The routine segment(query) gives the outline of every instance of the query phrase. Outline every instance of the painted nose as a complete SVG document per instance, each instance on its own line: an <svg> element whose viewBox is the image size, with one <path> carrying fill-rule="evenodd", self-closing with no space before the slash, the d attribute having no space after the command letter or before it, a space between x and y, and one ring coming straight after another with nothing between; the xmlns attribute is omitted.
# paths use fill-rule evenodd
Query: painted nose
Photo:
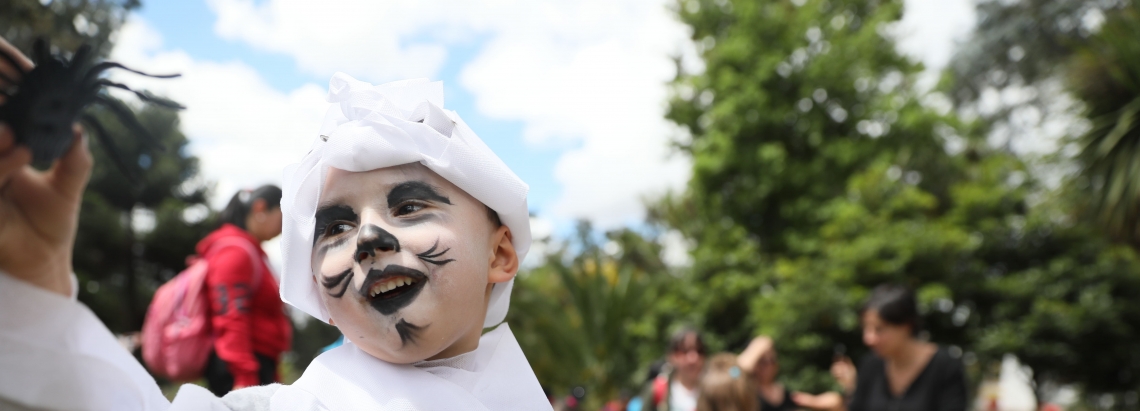
<svg viewBox="0 0 1140 411"><path fill-rule="evenodd" d="M367 225L362 228L358 238L358 246L355 255L355 259L357 263L361 263L365 259L371 257L375 257L377 252L399 252L400 248L399 241L395 236L383 229L375 225Z"/></svg>

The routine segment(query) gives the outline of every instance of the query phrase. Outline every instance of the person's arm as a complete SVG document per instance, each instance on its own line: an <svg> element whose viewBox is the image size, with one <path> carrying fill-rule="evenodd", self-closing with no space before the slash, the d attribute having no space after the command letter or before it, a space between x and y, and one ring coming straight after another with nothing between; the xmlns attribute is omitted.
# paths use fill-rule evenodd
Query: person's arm
<svg viewBox="0 0 1140 411"><path fill-rule="evenodd" d="M843 356L832 364L830 371L837 383L843 388L845 397L850 397L855 390L856 386L857 372L855 367L850 358Z"/></svg>
<svg viewBox="0 0 1140 411"><path fill-rule="evenodd" d="M836 411L845 409L843 398L839 393L831 391L816 395L802 392L792 392L791 399L797 406L814 410Z"/></svg>
<svg viewBox="0 0 1140 411"><path fill-rule="evenodd" d="M737 366L746 374L751 375L755 369L759 361L767 352L771 351L774 345L774 341L768 336L761 335L754 338L746 348L737 358Z"/></svg>
<svg viewBox="0 0 1140 411"><path fill-rule="evenodd" d="M207 276L208 297L211 304L211 323L217 335L215 346L218 357L227 363L234 378L235 388L260 385L258 373L260 366L254 354L252 340L252 279L255 269L247 251L240 247L232 246L220 250L209 258L209 272Z"/></svg>
<svg viewBox="0 0 1140 411"><path fill-rule="evenodd" d="M87 307L76 301L71 262L81 200L92 166L92 159L80 128L76 125L71 148L46 171L38 171L30 166L32 154L8 125L0 123L0 348L0 405L33 409L70 409L165 410L169 405L153 379ZM0 50L13 57L16 67L7 59L0 59L0 89L12 86L3 79L17 79L32 67L31 63L6 41L0 38Z"/></svg>

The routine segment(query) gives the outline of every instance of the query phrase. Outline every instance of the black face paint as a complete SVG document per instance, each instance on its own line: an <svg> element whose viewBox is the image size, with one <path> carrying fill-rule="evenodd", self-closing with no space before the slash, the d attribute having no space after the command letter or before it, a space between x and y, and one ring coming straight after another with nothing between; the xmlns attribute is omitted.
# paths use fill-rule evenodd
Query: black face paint
<svg viewBox="0 0 1140 411"><path fill-rule="evenodd" d="M400 337L402 345L405 346L409 342L416 345L416 341L422 331L427 326L419 326L409 323L406 320L402 319L395 325L395 327Z"/></svg>
<svg viewBox="0 0 1140 411"><path fill-rule="evenodd" d="M371 257L376 257L376 251L396 253L400 251L400 247L398 239L393 235L387 231L375 225L370 224L361 228L357 242L358 246L354 256L355 262L360 263L366 258Z"/></svg>
<svg viewBox="0 0 1140 411"><path fill-rule="evenodd" d="M358 221L358 217L351 207L344 205L332 205L319 208L315 214L314 234L313 238L314 244L324 235L329 225L336 221L343 221L354 222Z"/></svg>
<svg viewBox="0 0 1140 411"><path fill-rule="evenodd" d="M439 242L438 238L431 248L421 253L417 254L418 258L425 262L433 264L438 266L442 266L448 263L455 261L454 259L439 259L451 249L449 248L436 252Z"/></svg>
<svg viewBox="0 0 1140 411"><path fill-rule="evenodd" d="M449 199L438 192L435 187L423 182L417 181L407 181L396 186L387 194L387 201L389 208L395 207L404 202L410 200L415 200L430 201L450 205L451 203Z"/></svg>
<svg viewBox="0 0 1140 411"><path fill-rule="evenodd" d="M381 270L371 269L367 275L360 291L361 296L368 301L371 306L382 314L390 315L407 306L416 298L428 280L427 276L418 270L397 265L390 265ZM370 293L374 285L394 277L407 277L415 282L410 285L406 285L372 297Z"/></svg>
<svg viewBox="0 0 1140 411"><path fill-rule="evenodd" d="M324 287L330 290L329 295L336 298L341 298L345 293L351 284L351 280L353 276L353 270L350 266L350 268L341 273L335 275L322 278L321 282ZM339 291L330 291L336 286L340 285Z"/></svg>

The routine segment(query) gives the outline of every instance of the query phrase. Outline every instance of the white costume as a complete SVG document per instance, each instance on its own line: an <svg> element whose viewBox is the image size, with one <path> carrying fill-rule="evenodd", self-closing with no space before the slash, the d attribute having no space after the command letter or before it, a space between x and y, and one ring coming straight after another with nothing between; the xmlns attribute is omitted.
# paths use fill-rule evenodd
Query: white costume
<svg viewBox="0 0 1140 411"><path fill-rule="evenodd" d="M481 337L477 350L450 358L403 365L384 362L357 348L351 341L317 357L294 385L247 388L218 399L200 386L183 385L172 404L167 403L152 378L116 341L113 336L82 303L30 286L0 272L0 408L122 410L397 410L550 410L550 406L510 329L504 323L513 281L494 285L483 327L499 326ZM443 84L414 80L372 86L338 72L330 81L329 102L333 104L309 153L298 163L286 168L282 202L285 267L280 291L284 301L328 323L329 316L319 298L310 265L315 210L329 166L348 171L364 171L419 162L498 213L502 222L512 230L512 242L521 261L531 244L525 184L452 112L443 110Z"/></svg>

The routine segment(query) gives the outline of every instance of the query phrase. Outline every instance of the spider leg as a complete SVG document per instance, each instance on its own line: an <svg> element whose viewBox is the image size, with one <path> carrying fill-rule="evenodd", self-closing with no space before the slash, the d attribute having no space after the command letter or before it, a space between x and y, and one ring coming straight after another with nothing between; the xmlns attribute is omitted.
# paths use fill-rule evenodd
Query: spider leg
<svg viewBox="0 0 1140 411"><path fill-rule="evenodd" d="M68 63L69 66L85 66L91 54L91 46L84 44L77 49ZM80 78L83 71L75 70L74 78Z"/></svg>
<svg viewBox="0 0 1140 411"><path fill-rule="evenodd" d="M83 44L76 50L72 57L70 61L71 64L82 64L86 61L92 50L91 46L87 44Z"/></svg>
<svg viewBox="0 0 1140 411"><path fill-rule="evenodd" d="M185 107L173 101L161 98L142 92L134 90L125 85L104 79L100 79L95 83L98 85L122 89L133 93L141 99L148 102L168 108L177 110L184 109Z"/></svg>
<svg viewBox="0 0 1140 411"><path fill-rule="evenodd" d="M133 183L138 183L138 176L133 169L131 169L123 159L122 155L118 148L114 143L109 134L98 120L89 113L84 113L79 117L82 123L90 127L104 149L120 171Z"/></svg>
<svg viewBox="0 0 1140 411"><path fill-rule="evenodd" d="M126 67L119 63L115 62L102 62L91 67L87 73L83 80L84 84L94 81L102 72L112 68L117 68L141 75L154 78L173 78L180 77L182 74L155 75L136 70Z"/></svg>
<svg viewBox="0 0 1140 411"><path fill-rule="evenodd" d="M38 37L33 44L33 60L38 66L51 58L50 48L44 37Z"/></svg>
<svg viewBox="0 0 1140 411"><path fill-rule="evenodd" d="M111 110L122 123L134 134L140 138L145 145L156 151L164 151L164 149L154 136L149 132L145 128L138 120L132 111L122 103L105 95L99 95L94 98L94 104L99 104Z"/></svg>

